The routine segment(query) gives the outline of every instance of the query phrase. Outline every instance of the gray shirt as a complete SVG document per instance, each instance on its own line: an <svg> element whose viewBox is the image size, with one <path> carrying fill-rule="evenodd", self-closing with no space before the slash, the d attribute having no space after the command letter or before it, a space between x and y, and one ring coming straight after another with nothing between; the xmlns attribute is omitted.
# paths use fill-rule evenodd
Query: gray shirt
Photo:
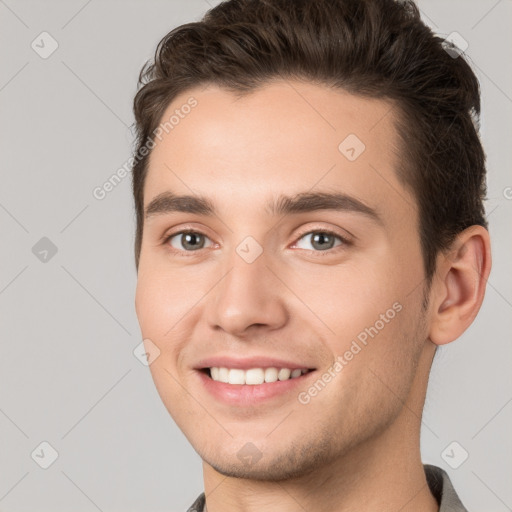
<svg viewBox="0 0 512 512"><path fill-rule="evenodd" d="M447 473L442 469L436 466L428 464L423 464L428 484L432 493L440 505L439 512L468 512L461 502L455 490ZM204 512L205 502L205 496L203 491L187 511L188 512Z"/></svg>

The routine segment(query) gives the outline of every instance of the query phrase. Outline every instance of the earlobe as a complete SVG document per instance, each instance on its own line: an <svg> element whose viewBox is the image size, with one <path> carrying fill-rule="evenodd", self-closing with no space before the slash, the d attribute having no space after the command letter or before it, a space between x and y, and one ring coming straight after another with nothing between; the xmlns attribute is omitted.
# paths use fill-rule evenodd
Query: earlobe
<svg viewBox="0 0 512 512"><path fill-rule="evenodd" d="M491 267L491 257L489 233L484 227L475 225L468 228L459 234L452 245L452 249L448 253L438 255L436 274L433 281L431 292L431 308L429 338L435 345L443 345L455 340L471 325L479 310L483 301L486 286Z"/></svg>

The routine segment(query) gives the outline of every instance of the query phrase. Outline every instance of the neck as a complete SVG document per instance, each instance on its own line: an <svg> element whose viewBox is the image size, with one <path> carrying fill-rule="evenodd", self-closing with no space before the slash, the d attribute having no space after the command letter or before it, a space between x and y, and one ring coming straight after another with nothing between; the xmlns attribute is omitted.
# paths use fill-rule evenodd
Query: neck
<svg viewBox="0 0 512 512"><path fill-rule="evenodd" d="M279 481L260 481L227 477L219 473L207 463L203 462L204 485L208 512L264 512L268 511L295 512L302 509L311 512L360 512L364 511L395 512L438 512L439 505L430 491L422 464L419 444L422 408L424 403L427 382L435 347L431 342L427 342L419 363L418 368L410 394L396 420L378 435L362 443L312 474L303 475L294 479Z"/></svg>

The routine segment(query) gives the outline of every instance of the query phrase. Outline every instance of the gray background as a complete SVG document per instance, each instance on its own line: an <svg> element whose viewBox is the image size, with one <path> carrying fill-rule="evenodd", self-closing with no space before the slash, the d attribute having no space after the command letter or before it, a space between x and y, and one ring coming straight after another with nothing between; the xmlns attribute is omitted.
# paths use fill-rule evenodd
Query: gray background
<svg viewBox="0 0 512 512"><path fill-rule="evenodd" d="M163 36L177 25L198 19L217 2L204 0L170 1L0 0L0 170L1 261L0 266L1 349L0 356L0 510L5 512L38 511L185 511L202 489L201 462L162 405L147 369L132 352L142 342L134 308L136 277L133 255L134 218L129 176L102 200L94 199L92 189L103 184L131 156L131 105L140 68ZM512 107L511 36L512 3L508 0L420 1L419 5L428 24L444 37L456 30L470 43L467 52L480 79L483 97L482 135L488 158L489 199L486 205L493 246L493 267L483 307L476 321L460 339L440 350L431 375L421 440L423 460L447 469L463 502L471 511L502 512L512 510L512 399L511 366L512 290L510 221L512 216L511 133ZM35 39L39 52L51 50L51 39L38 37L45 30L58 44L57 50L45 60L30 46ZM41 443L46 440L59 454L48 470L39 466L50 461L51 450ZM456 469L452 468L464 458L464 449L470 456ZM54 255L48 242L46 236L58 250Z"/></svg>

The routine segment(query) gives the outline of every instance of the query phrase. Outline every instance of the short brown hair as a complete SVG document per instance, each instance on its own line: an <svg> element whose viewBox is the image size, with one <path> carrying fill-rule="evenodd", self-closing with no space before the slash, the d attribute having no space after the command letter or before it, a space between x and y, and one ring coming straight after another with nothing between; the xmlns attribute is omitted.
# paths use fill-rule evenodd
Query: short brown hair
<svg viewBox="0 0 512 512"><path fill-rule="evenodd" d="M136 212L135 261L138 268L144 222L143 195L149 155L141 155L140 151L151 137L168 105L179 94L198 85L215 84L239 95L253 91L274 79L300 79L341 89L359 96L390 100L396 107L396 127L401 143L401 163L397 174L402 183L411 190L418 203L420 224L419 231L427 284L434 275L438 251L448 249L458 233L471 225L478 224L487 228L483 203L486 194L485 173L485 157L477 127L480 111L480 93L478 80L463 56L447 50L445 40L435 35L421 20L417 6L410 0L228 0L208 11L201 21L182 25L169 32L158 44L154 60L145 64L139 75L139 89L133 102L137 137L133 173L133 190Z"/></svg>

